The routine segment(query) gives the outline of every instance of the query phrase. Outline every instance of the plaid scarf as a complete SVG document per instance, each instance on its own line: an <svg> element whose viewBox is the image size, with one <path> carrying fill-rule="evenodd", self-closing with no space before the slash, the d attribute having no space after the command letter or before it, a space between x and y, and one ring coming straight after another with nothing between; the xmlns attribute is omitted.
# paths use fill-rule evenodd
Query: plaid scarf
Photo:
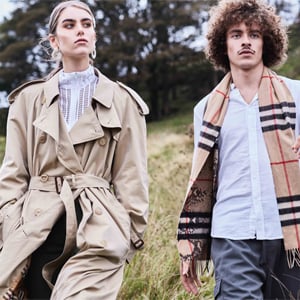
<svg viewBox="0 0 300 300"><path fill-rule="evenodd" d="M295 140L294 132L296 119L295 104L291 95L285 84L274 72L265 67L258 91L260 122L271 165L285 248L287 255L288 263L291 268L296 264L300 267L300 175L299 162L291 148ZM178 248L182 263L184 273L187 273L191 260L210 260L210 235L212 208L215 200L216 178L218 159L217 141L228 105L231 79L231 73L228 73L219 84L212 93L207 103L200 134L200 139L195 153L196 157L192 166L191 176L178 226Z"/></svg>

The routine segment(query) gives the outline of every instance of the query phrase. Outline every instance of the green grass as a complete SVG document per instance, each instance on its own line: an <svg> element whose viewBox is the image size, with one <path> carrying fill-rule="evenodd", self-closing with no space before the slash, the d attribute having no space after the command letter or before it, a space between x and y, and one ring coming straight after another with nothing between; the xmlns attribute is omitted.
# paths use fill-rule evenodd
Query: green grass
<svg viewBox="0 0 300 300"><path fill-rule="evenodd" d="M1 136L0 137L0 162L2 163L5 150L5 137Z"/></svg>
<svg viewBox="0 0 300 300"><path fill-rule="evenodd" d="M164 120L156 122L152 122L147 125L148 131L148 132L150 136L150 139L152 134L158 133L162 131L167 132L165 133L170 132L178 134L184 134L186 133L188 129L188 125L192 123L193 121L193 117L190 112L186 113L185 113L166 118Z"/></svg>

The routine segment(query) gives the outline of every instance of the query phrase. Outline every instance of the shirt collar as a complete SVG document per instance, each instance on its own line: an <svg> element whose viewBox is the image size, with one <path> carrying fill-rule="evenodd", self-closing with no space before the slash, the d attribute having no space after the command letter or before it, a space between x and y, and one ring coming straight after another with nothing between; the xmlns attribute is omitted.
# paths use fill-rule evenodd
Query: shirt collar
<svg viewBox="0 0 300 300"><path fill-rule="evenodd" d="M92 67L93 73L95 73L96 78L99 78L99 81L96 87L96 89L93 98L94 99L99 102L103 105L108 108L111 107L113 98L114 96L114 83L104 75L98 70ZM45 82L44 86L45 100L46 103L48 107L50 106L52 102L59 94L58 82L59 76L59 72L55 74L55 75Z"/></svg>
<svg viewBox="0 0 300 300"><path fill-rule="evenodd" d="M97 76L95 75L94 68L90 65L86 70L78 72L75 72L65 73L62 69L59 73L59 87L62 88L67 89L71 89L75 87L81 89L79 88L83 88L92 82L92 81L97 80Z"/></svg>
<svg viewBox="0 0 300 300"><path fill-rule="evenodd" d="M237 89L237 88L233 82L230 84L230 92L239 93L236 95L239 95L239 97L242 97L240 93L239 89ZM256 93L253 98L251 102L259 100L258 99L258 93Z"/></svg>

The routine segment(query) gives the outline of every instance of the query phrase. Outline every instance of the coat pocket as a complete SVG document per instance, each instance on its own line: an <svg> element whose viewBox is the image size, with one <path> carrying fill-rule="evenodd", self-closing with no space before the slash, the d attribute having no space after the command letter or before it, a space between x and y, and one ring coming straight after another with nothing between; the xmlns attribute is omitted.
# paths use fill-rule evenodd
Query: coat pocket
<svg viewBox="0 0 300 300"><path fill-rule="evenodd" d="M26 197L26 195L22 197L13 204L11 204L7 207L3 213L2 234L2 239L4 243L7 238L8 238L10 234L16 230L22 223L21 220L23 204Z"/></svg>

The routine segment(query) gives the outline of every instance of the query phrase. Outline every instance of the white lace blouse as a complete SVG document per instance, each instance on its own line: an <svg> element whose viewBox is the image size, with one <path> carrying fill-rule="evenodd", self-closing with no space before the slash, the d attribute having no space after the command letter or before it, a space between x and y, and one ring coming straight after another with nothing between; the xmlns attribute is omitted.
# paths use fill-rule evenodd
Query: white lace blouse
<svg viewBox="0 0 300 300"><path fill-rule="evenodd" d="M94 69L91 65L86 71L66 73L62 70L60 71L59 76L59 90L60 94L59 101L59 105L64 117L68 130L69 132L73 126L77 121L83 113L86 108L91 105L91 100L96 88L98 82L98 78L95 74Z"/></svg>

